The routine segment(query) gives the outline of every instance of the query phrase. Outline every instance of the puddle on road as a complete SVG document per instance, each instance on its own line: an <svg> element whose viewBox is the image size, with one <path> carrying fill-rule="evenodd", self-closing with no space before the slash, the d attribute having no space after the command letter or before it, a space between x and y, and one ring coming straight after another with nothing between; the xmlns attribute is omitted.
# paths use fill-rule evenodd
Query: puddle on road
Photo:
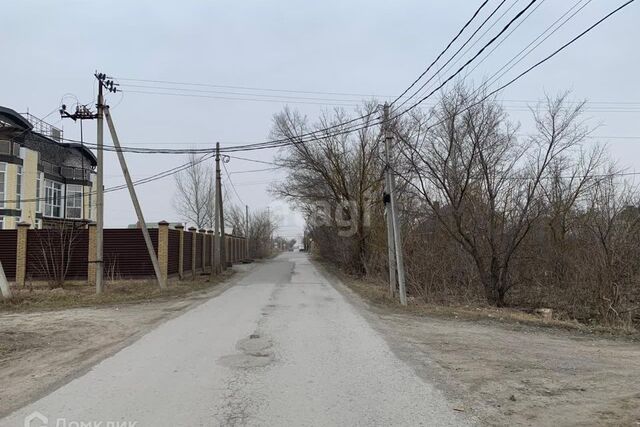
<svg viewBox="0 0 640 427"><path fill-rule="evenodd" d="M264 352L273 346L272 342L267 338L263 337L251 338L252 337L240 340L236 345L236 348L246 354L251 355L260 355L266 353Z"/></svg>
<svg viewBox="0 0 640 427"><path fill-rule="evenodd" d="M273 358L273 354L264 354L259 356L246 354L237 354L220 357L218 360L218 363L224 366L235 368L245 368L243 369L258 367L263 367L268 365L272 362Z"/></svg>
<svg viewBox="0 0 640 427"><path fill-rule="evenodd" d="M274 357L273 352L269 350L273 345L272 341L268 337L264 337L255 332L247 338L242 339L237 342L236 347L241 353L231 355L223 356L218 359L218 363L224 366L235 368L240 368L244 369L258 367L263 367L268 365L273 361Z"/></svg>

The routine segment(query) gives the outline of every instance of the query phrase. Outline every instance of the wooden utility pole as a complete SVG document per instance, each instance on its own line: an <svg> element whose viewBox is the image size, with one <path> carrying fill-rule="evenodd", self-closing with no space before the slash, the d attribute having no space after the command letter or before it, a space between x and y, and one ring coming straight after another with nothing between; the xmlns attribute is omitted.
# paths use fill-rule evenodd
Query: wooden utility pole
<svg viewBox="0 0 640 427"><path fill-rule="evenodd" d="M222 269L222 271L226 270L227 266L226 256L225 233L224 211L223 206L223 201L221 177L220 162L221 161L220 154L220 144L216 142L216 175L217 201L219 208L220 240L220 254Z"/></svg>
<svg viewBox="0 0 640 427"><path fill-rule="evenodd" d="M402 305L407 305L407 299L403 259L402 241L400 232L399 221L396 204L395 195L395 182L393 172L391 169L391 147L393 140L392 132L390 128L389 105L385 102L384 109L384 135L385 143L386 177L388 184L388 193L392 223L393 237L393 242L395 250L395 259L396 263L399 293L400 301Z"/></svg>
<svg viewBox="0 0 640 427"><path fill-rule="evenodd" d="M103 258L103 240L104 218L104 187L103 183L104 169L103 134L104 101L103 92L103 80L102 75L95 74L98 80L97 123L97 166L96 189L96 258L94 261L96 265L96 276L95 281L97 294L103 293L103 271L104 267Z"/></svg>
<svg viewBox="0 0 640 427"><path fill-rule="evenodd" d="M111 135L126 182L135 211L142 231L149 255L151 259L157 279L159 285L162 290L167 288L166 282L160 270L158 259L149 234L147 227L133 184L115 128L109 111L109 107L105 106L103 109Z"/></svg>

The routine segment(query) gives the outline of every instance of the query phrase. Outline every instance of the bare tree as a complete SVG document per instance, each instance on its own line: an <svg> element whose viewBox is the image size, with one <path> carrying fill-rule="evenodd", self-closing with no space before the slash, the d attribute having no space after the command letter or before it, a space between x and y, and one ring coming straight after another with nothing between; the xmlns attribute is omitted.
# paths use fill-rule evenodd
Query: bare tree
<svg viewBox="0 0 640 427"><path fill-rule="evenodd" d="M637 301L640 290L638 283L640 276L640 268L637 263L640 258L640 248L638 244L640 237L640 210L637 199L637 188L625 182L617 182L613 173L599 181L591 189L588 208L585 217L585 227L590 249L588 262L580 267L591 273L588 281L593 282L592 290L594 299L599 302L598 307L600 317L610 323L631 323L632 317L636 312L640 314L640 305Z"/></svg>
<svg viewBox="0 0 640 427"><path fill-rule="evenodd" d="M337 109L330 113L323 113L316 124L309 124L307 118L286 108L274 118L272 138L290 140L291 145L280 154L276 162L287 171L287 179L272 188L274 194L296 205L308 219L316 218L315 226L318 230L318 238L323 236L332 240L336 249L335 253L344 266L348 266L356 271L363 272L367 254L368 214L373 202L372 197L380 188L382 167L380 162L378 133L375 127L367 127L352 134L340 132L347 129L349 117L343 110ZM366 114L365 123L372 124L375 118L376 103L369 103L359 113ZM317 139L305 142L304 134L317 130Z"/></svg>
<svg viewBox="0 0 640 427"><path fill-rule="evenodd" d="M596 145L583 149L588 130L581 117L584 103L567 101L567 94L547 98L532 109L533 132L523 136L497 100L460 85L442 96L437 105L428 111L415 110L391 120L391 128L397 138L390 166L396 177L408 292L432 301L472 303L509 304L529 308L550 307L561 316L590 322L595 320L623 326L640 321L640 208L638 188L619 178L620 170L609 160L605 149ZM349 135L340 123L350 119L342 110L323 114L317 124L310 125L307 118L286 109L275 118L273 136L292 142L281 152L277 162L289 172L286 180L271 191L295 204L306 217L305 248L311 247L322 257L346 269L386 279L387 249L383 204L372 195L382 194L381 175L385 164L380 158L376 122L365 132ZM353 227L352 220L367 216L369 227ZM302 136L319 129L316 139Z"/></svg>
<svg viewBox="0 0 640 427"><path fill-rule="evenodd" d="M63 287L67 277L70 265L74 255L83 224L70 221L61 221L50 228L37 231L39 239L40 249L37 260L37 268L40 276L46 278L51 289Z"/></svg>
<svg viewBox="0 0 640 427"><path fill-rule="evenodd" d="M411 178L407 180L418 192L447 232L471 257L476 267L488 302L499 306L504 305L506 293L519 281L513 274L512 265L518 250L532 228L544 212L541 198L542 182L554 164L561 159L585 137L586 131L579 119L583 103L568 107L565 103L566 94L554 99L548 98L543 108L534 112L537 132L523 143L516 138L517 127L510 124L500 104L459 85L453 92L445 95L434 111L436 124L417 134L411 132L420 126L413 126L400 137L405 143L403 147Z"/></svg>
<svg viewBox="0 0 640 427"><path fill-rule="evenodd" d="M176 191L173 202L175 209L185 222L195 225L198 229L212 229L214 224L214 204L215 196L213 179L214 175L211 167L201 161L195 154L191 154L189 159L190 163L190 167L175 175L175 179Z"/></svg>
<svg viewBox="0 0 640 427"><path fill-rule="evenodd" d="M277 228L277 220L267 209L254 212L249 216L248 230L246 224L245 211L240 207L229 204L225 213L225 224L234 230L234 234L243 236L248 238L249 248L249 256L252 258L264 258L270 255L272 250L272 238L273 234Z"/></svg>

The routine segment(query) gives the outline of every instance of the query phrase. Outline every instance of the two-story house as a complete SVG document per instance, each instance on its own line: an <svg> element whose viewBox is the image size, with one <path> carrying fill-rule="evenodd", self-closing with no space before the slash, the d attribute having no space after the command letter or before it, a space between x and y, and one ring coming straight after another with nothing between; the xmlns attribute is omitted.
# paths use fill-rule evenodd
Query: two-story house
<svg viewBox="0 0 640 427"><path fill-rule="evenodd" d="M93 187L93 176L97 161L93 153L81 144L63 142L62 131L29 114L22 115L11 109L0 106L0 229L14 229L19 221L29 222L34 228L47 228L63 222L85 222L94 220L95 214Z"/></svg>

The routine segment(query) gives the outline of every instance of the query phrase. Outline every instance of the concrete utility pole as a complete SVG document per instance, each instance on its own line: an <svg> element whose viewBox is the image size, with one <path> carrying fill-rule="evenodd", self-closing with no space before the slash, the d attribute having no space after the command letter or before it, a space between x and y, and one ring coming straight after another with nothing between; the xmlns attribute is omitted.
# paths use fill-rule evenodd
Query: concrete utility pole
<svg viewBox="0 0 640 427"><path fill-rule="evenodd" d="M12 295L10 289L9 284L6 277L1 261L0 262L0 295L1 295L3 299L7 300L11 299Z"/></svg>
<svg viewBox="0 0 640 427"><path fill-rule="evenodd" d="M246 251L245 257L248 261L249 257L249 209L247 204L245 207L246 208L245 217L245 234L246 244L245 253Z"/></svg>
<svg viewBox="0 0 640 427"><path fill-rule="evenodd" d="M390 200L390 207L392 223L394 248L395 248L395 258L397 269L400 301L402 305L407 305L407 299L403 259L402 243L395 197L395 185L394 176L391 167L391 145L393 141L393 137L390 129L389 106L386 102L384 108L384 129L385 147L386 169L386 177L388 181L388 196Z"/></svg>
<svg viewBox="0 0 640 427"><path fill-rule="evenodd" d="M390 206L390 198L389 193L390 183L389 175L385 170L385 184L383 198L385 210L385 215L387 231L388 260L389 274L389 296L393 298L397 294L396 271L395 246L394 239L393 224ZM386 162L388 163L389 159L387 157Z"/></svg>
<svg viewBox="0 0 640 427"><path fill-rule="evenodd" d="M167 285L159 267L158 259L149 234L147 227L128 169L114 125L109 111L109 107L105 106L103 110L105 115L110 132L127 185L134 208L143 233L144 238L154 269L160 289L166 289Z"/></svg>
<svg viewBox="0 0 640 427"><path fill-rule="evenodd" d="M211 272L211 277L213 277L215 269L215 274L219 274L221 271L220 239L219 212L220 205L219 207L218 199L220 175L219 154L219 143L217 143L216 148L214 188L214 265Z"/></svg>
<svg viewBox="0 0 640 427"><path fill-rule="evenodd" d="M96 263L96 291L99 295L103 290L103 200L103 116L102 107L104 103L103 92L103 87L106 77L105 75L96 73L95 76L97 78L99 86L98 91L98 113L94 114L84 105L77 105L75 113L68 113L66 104L61 106L60 113L62 119L67 118L80 122L80 143L84 148L83 127L83 121L97 119L97 137L98 153L97 162L98 176L96 185L97 189L96 191L97 199L96 205L97 217L97 236L96 241L97 249L96 260L89 260ZM113 92L116 91L115 84L109 80L109 85L108 90ZM82 161L83 181L85 178L85 173L84 156ZM83 184L82 189L82 200L85 200L85 187Z"/></svg>
<svg viewBox="0 0 640 427"><path fill-rule="evenodd" d="M220 162L221 161L220 154L220 144L216 142L216 203L217 211L215 220L219 222L220 235L219 242L219 252L221 268L223 272L226 268L226 258L225 235L222 188Z"/></svg>
<svg viewBox="0 0 640 427"><path fill-rule="evenodd" d="M103 139L103 118L104 108L103 85L104 76L100 74L96 74L98 82L97 121L97 166L96 189L96 258L94 261L96 265L96 293L100 295L103 291L103 270L104 266L103 259L103 239L104 217L104 188L103 184L104 164Z"/></svg>

